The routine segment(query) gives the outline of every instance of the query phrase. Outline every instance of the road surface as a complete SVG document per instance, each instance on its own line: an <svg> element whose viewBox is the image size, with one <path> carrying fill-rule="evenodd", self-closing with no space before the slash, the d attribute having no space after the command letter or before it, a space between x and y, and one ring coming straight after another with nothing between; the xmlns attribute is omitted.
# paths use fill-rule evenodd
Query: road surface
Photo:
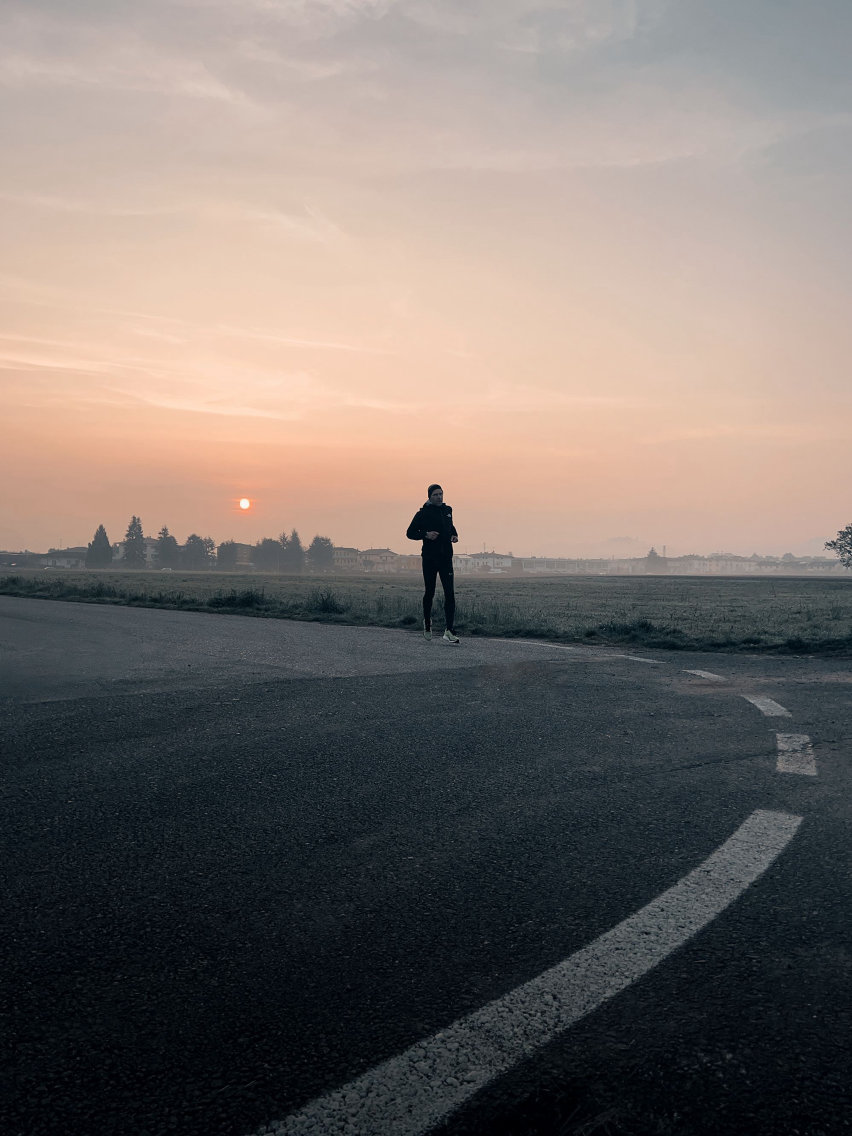
<svg viewBox="0 0 852 1136"><path fill-rule="evenodd" d="M15 1136L254 1136L258 1133L480 1133L832 1134L852 1131L850 911L850 662L588 649L499 640L426 643L418 633L7 598L0 598L4 904L1 966L8 993L1 1130Z"/></svg>

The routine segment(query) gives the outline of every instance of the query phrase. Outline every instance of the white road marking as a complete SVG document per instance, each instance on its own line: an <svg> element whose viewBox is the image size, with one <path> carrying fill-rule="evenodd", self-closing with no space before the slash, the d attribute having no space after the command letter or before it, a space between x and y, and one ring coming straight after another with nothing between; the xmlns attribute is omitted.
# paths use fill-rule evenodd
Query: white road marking
<svg viewBox="0 0 852 1136"><path fill-rule="evenodd" d="M656 665L663 665L660 660L607 651L598 645L594 645L597 649L593 655L588 647L580 647L557 644L545 641L541 642L519 639L511 639L495 637L489 641L516 644L520 643L526 646L538 646L545 648L563 650L576 653L582 653L585 657L604 661L617 658L621 658Z"/></svg>
<svg viewBox="0 0 852 1136"><path fill-rule="evenodd" d="M492 642L500 642L514 644L521 644L525 646L535 646L548 649L554 649L563 650L576 653L584 649L579 647L557 644L546 641L541 642L532 640L501 638L499 637L488 638Z"/></svg>
<svg viewBox="0 0 852 1136"><path fill-rule="evenodd" d="M727 681L724 677L711 672L697 669L695 670L686 670L687 673L710 680L719 681Z"/></svg>
<svg viewBox="0 0 852 1136"><path fill-rule="evenodd" d="M766 716L781 716L792 717L791 713L782 706L773 700L767 697L750 695L742 695L745 699L754 705Z"/></svg>
<svg viewBox="0 0 852 1136"><path fill-rule="evenodd" d="M421 1136L490 1082L644 975L713 920L771 865L795 834L803 818L785 813L757 810L700 866L635 914L544 973L376 1067L346 1085L312 1101L297 1112L262 1130L270 1136Z"/></svg>
<svg viewBox="0 0 852 1136"><path fill-rule="evenodd" d="M776 733L778 754L777 767L778 773L788 773L813 776L817 775L816 761L811 741L808 735Z"/></svg>

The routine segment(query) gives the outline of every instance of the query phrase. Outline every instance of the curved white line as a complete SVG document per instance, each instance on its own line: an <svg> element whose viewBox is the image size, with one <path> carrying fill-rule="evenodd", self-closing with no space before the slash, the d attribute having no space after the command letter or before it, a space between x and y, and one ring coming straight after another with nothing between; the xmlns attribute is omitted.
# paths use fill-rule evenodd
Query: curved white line
<svg viewBox="0 0 852 1136"><path fill-rule="evenodd" d="M769 867L795 834L803 818L783 813L758 810L721 846L697 868L641 910L549 970L334 1091L315 1100L283 1120L262 1130L273 1136L422 1136L480 1089L652 969L714 919Z"/></svg>

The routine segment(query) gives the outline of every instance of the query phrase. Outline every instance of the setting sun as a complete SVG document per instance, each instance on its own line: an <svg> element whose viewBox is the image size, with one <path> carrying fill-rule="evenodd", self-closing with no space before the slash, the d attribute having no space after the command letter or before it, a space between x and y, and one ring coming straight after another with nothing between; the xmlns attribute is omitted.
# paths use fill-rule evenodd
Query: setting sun
<svg viewBox="0 0 852 1136"><path fill-rule="evenodd" d="M242 498L239 502L240 509L244 510L248 510L251 505L251 501L246 498Z"/></svg>

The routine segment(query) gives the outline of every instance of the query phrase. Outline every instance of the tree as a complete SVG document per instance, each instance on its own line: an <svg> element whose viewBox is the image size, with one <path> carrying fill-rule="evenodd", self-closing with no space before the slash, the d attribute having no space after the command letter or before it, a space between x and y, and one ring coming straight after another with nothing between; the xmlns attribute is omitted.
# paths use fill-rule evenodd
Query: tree
<svg viewBox="0 0 852 1136"><path fill-rule="evenodd" d="M838 532L835 539L825 543L825 549L835 552L841 563L847 568L852 568L852 523Z"/></svg>
<svg viewBox="0 0 852 1136"><path fill-rule="evenodd" d="M229 540L219 544L216 557L217 567L220 571L235 571L237 566L237 560L239 548L235 541Z"/></svg>
<svg viewBox="0 0 852 1136"><path fill-rule="evenodd" d="M333 569L334 563L333 551L334 547L330 538L316 535L313 539L307 551L307 560L311 570L321 572Z"/></svg>
<svg viewBox="0 0 852 1136"><path fill-rule="evenodd" d="M202 538L197 534L192 533L187 539L183 547L181 557L182 567L188 570L201 570L208 569L211 565L211 548L214 544L210 538Z"/></svg>
<svg viewBox="0 0 852 1136"><path fill-rule="evenodd" d="M112 561L112 549L104 525L100 524L96 530L92 541L88 544L85 562L87 568L101 568L109 566Z"/></svg>
<svg viewBox="0 0 852 1136"><path fill-rule="evenodd" d="M125 553L123 562L126 568L146 568L146 562L144 536L140 518L133 514L127 529L124 542Z"/></svg>
<svg viewBox="0 0 852 1136"><path fill-rule="evenodd" d="M175 568L179 566L181 559L181 549L176 539L170 533L167 526L163 526L158 535L157 542L157 560L160 568Z"/></svg>
<svg viewBox="0 0 852 1136"><path fill-rule="evenodd" d="M659 555L653 546L649 551L645 559L645 571L648 573L658 573L665 572L667 568L667 560Z"/></svg>
<svg viewBox="0 0 852 1136"><path fill-rule="evenodd" d="M288 537L282 533L280 539L284 547L284 552L282 562L282 571L293 574L300 574L304 570L305 562L305 551L297 531L293 529Z"/></svg>
<svg viewBox="0 0 852 1136"><path fill-rule="evenodd" d="M252 558L254 566L258 571L273 572L281 572L284 554L284 549L280 540L275 540L271 538L265 538L255 544Z"/></svg>

